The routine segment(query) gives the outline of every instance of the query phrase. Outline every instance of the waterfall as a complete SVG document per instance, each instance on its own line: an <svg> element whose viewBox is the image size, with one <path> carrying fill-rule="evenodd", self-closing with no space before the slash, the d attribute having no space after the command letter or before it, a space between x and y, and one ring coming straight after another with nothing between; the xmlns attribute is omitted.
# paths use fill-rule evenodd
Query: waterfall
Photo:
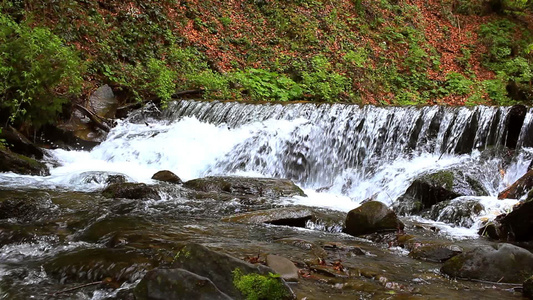
<svg viewBox="0 0 533 300"><path fill-rule="evenodd" d="M263 103L259 104L231 102L182 100L172 103L163 112L149 107L134 113L111 130L106 141L89 152L56 150L50 151L53 159L61 165L51 169L51 176L43 178L27 176L14 181L14 174L0 175L0 184L9 185L59 187L77 190L96 190L104 187L102 182L92 182L80 174L99 172L124 173L131 181L150 182L152 174L163 169L171 170L185 180L211 175L232 175L292 178L310 197L290 200L301 204L328 207L345 211L350 210L369 197L390 205L404 193L414 179L421 174L460 166L471 176L475 177L493 197L501 190L524 174L533 155L532 125L533 110L513 107L450 107L436 106L414 107L383 107L320 103ZM507 169L503 178L499 170L503 168Z"/></svg>

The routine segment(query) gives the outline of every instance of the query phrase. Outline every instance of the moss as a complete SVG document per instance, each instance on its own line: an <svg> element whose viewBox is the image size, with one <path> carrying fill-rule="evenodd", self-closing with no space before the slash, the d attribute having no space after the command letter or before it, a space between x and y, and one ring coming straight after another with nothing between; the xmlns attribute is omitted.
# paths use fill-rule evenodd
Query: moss
<svg viewBox="0 0 533 300"><path fill-rule="evenodd" d="M454 173L451 171L439 171L439 172L432 174L428 175L427 178L430 181L449 190L453 189L454 179L455 181Z"/></svg>
<svg viewBox="0 0 533 300"><path fill-rule="evenodd" d="M290 298L290 295L281 280L280 275L270 273L267 275L262 275L254 273L247 274L243 274L242 269L236 268L233 272L233 282L235 286L244 296L248 300L278 300Z"/></svg>

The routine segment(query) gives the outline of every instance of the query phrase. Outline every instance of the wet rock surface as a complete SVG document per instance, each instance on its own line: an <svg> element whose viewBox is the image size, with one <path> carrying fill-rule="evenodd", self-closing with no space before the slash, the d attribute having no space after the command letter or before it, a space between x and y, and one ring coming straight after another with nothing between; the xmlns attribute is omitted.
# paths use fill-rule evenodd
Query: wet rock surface
<svg viewBox="0 0 533 300"><path fill-rule="evenodd" d="M41 176L49 175L49 170L47 166L43 163L36 160L7 150L4 146L0 145L0 172L12 172L20 174L31 175L43 175Z"/></svg>
<svg viewBox="0 0 533 300"><path fill-rule="evenodd" d="M205 192L209 192L226 193L237 196L251 196L275 198L293 196L305 196L304 192L290 180L270 178L255 178L241 177L223 176L219 177L213 176L191 180L184 183L184 187L198 191Z"/></svg>
<svg viewBox="0 0 533 300"><path fill-rule="evenodd" d="M337 212L324 209L314 208L299 206L293 207L286 207L255 211L233 215L223 218L223 221L247 224L264 224L281 225L304 228L307 227L319 227L329 231L340 231L343 222L344 214Z"/></svg>
<svg viewBox="0 0 533 300"><path fill-rule="evenodd" d="M530 277L524 281L523 286L523 296L529 299L533 299L533 276Z"/></svg>
<svg viewBox="0 0 533 300"><path fill-rule="evenodd" d="M377 232L402 230L404 228L404 224L399 220L395 213L384 204L377 201L370 201L363 204L359 207L350 211L347 215L343 232L356 236L366 234Z"/></svg>
<svg viewBox="0 0 533 300"><path fill-rule="evenodd" d="M266 265L271 268L285 280L291 282L298 281L298 268L288 259L282 256L276 255L267 255L266 260Z"/></svg>
<svg viewBox="0 0 533 300"><path fill-rule="evenodd" d="M113 183L103 190L102 193L105 197L110 198L116 198L139 199L147 199L160 200L161 198L156 188L152 186L147 185L143 183Z"/></svg>
<svg viewBox="0 0 533 300"><path fill-rule="evenodd" d="M498 194L498 199L519 199L530 191L533 187L533 170L529 170L528 172L521 177L515 182L510 186Z"/></svg>
<svg viewBox="0 0 533 300"><path fill-rule="evenodd" d="M152 176L151 179L172 183L179 184L183 183L181 179L175 174L173 172L166 170L162 170L164 171L159 171Z"/></svg>
<svg viewBox="0 0 533 300"><path fill-rule="evenodd" d="M483 280L496 282L517 283L522 283L525 278L524 274L531 274L533 271L533 254L527 250L513 245L504 243L492 246L479 247L456 256L445 262L441 269L442 272L450 276L462 278Z"/></svg>
<svg viewBox="0 0 533 300"><path fill-rule="evenodd" d="M401 214L416 214L423 210L428 209L435 204L462 196L487 196L488 193L477 180L471 177L460 170L450 169L424 175L419 177L410 185L406 191L398 200L394 210Z"/></svg>
<svg viewBox="0 0 533 300"><path fill-rule="evenodd" d="M156 269L147 273L136 287L134 292L136 300L153 300L158 299L163 300L167 299L186 300L192 299L205 300L230 300L232 298L220 291L210 279L195 274L183 269Z"/></svg>
<svg viewBox="0 0 533 300"><path fill-rule="evenodd" d="M267 275L275 271L263 265L253 265L241 260L226 254L213 251L199 244L189 244L181 248L176 255L173 267L185 269L193 273L209 278L223 292L235 299L244 299L244 295L238 290L233 281L234 271L238 268L244 275L252 273L263 275ZM284 284L287 294L292 295L292 290Z"/></svg>

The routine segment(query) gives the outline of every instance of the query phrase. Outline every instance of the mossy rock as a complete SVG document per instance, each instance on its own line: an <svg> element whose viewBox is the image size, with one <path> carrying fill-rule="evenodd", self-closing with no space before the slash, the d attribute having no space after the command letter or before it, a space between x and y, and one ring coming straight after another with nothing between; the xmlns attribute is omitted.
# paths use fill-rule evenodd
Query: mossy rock
<svg viewBox="0 0 533 300"><path fill-rule="evenodd" d="M401 230L404 228L404 224L399 220L395 213L384 204L378 201L370 201L363 204L359 207L350 211L347 215L343 232L356 236L378 232Z"/></svg>
<svg viewBox="0 0 533 300"><path fill-rule="evenodd" d="M4 147L0 145L0 172L12 172L20 174L29 175L34 175L45 176L50 175L48 167L43 163L31 158L18 154L12 152L8 150Z"/></svg>
<svg viewBox="0 0 533 300"><path fill-rule="evenodd" d="M441 269L442 272L453 277L510 283L522 283L529 275L533 273L533 254L527 250L507 243L490 246L482 246L455 256L445 262Z"/></svg>
<svg viewBox="0 0 533 300"><path fill-rule="evenodd" d="M235 299L245 299L245 295L234 285L234 273L237 268L242 275L253 274L263 275L267 276L275 273L271 268L261 265L254 265L226 254L210 250L204 246L197 244L188 244L181 248L177 253L172 267L184 269L201 276L209 278L222 292ZM281 299L294 299L295 297L292 291L281 278L277 278L282 284L286 297Z"/></svg>
<svg viewBox="0 0 533 300"><path fill-rule="evenodd" d="M116 198L139 199L148 199L159 200L161 199L159 194L155 187L147 185L143 183L115 183L108 186L102 193L104 197L111 198Z"/></svg>
<svg viewBox="0 0 533 300"><path fill-rule="evenodd" d="M433 205L459 197L464 196L487 196L488 192L483 187L477 180L459 169L450 169L422 175L415 179L403 195L399 197L394 206L395 211L403 215L415 214L432 207Z"/></svg>
<svg viewBox="0 0 533 300"><path fill-rule="evenodd" d="M409 254L409 257L426 261L439 262L444 262L461 253L462 249L459 247L452 244L438 243L429 243L423 244L418 245L411 250Z"/></svg>

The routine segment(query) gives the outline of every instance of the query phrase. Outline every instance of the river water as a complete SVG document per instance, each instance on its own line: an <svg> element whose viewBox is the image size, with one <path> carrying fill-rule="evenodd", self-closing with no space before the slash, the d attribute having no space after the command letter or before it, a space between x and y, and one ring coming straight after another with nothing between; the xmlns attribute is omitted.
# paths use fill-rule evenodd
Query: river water
<svg viewBox="0 0 533 300"><path fill-rule="evenodd" d="M529 109L520 128L509 128L511 108L478 106L473 108L431 107L381 107L334 104L245 104L230 102L181 101L170 104L164 112L150 106L131 115L129 119L118 122L103 143L90 151L50 150L47 160L51 167L51 175L46 177L17 175L10 173L0 173L0 187L5 197L13 190L16 198L25 193L48 201L48 211L55 211L65 219L43 221L43 228L66 226L68 232L62 234L48 230L31 239L17 239L0 247L0 298L11 299L17 294L5 285L23 286L28 289L22 295L37 298L58 288L42 265L46 258L75 249L102 248L101 240L95 243L85 238L78 238L74 229L85 230L112 213L104 206L110 204L95 194L105 187L105 180L94 179L94 174L123 174L131 181L152 184L151 175L160 170L169 170L186 180L212 175L228 175L288 178L304 189L308 197L283 198L281 204L312 206L347 212L369 197L392 206L418 175L459 166L478 180L491 196L477 198L484 207L470 227L463 227L417 216L406 217L407 222L420 222L439 227L444 240L478 240L477 230L480 223L510 209L518 200L496 200L498 193L525 173L533 155L529 140L533 111ZM132 217L173 203L174 208L188 201L163 195L163 200L145 203L128 212ZM26 221L10 219L0 224L4 233L16 231L15 227L40 226ZM199 231L206 230L203 221L192 222L168 221ZM513 130L518 131L515 149L489 152L507 145ZM105 292L76 294L75 299L106 299ZM81 217L65 217L85 213L88 220L74 226L69 226ZM74 203L67 203L67 197L79 197ZM42 288L27 288L43 282ZM98 207L95 212L90 212L91 207ZM32 264L24 265L25 260Z"/></svg>

